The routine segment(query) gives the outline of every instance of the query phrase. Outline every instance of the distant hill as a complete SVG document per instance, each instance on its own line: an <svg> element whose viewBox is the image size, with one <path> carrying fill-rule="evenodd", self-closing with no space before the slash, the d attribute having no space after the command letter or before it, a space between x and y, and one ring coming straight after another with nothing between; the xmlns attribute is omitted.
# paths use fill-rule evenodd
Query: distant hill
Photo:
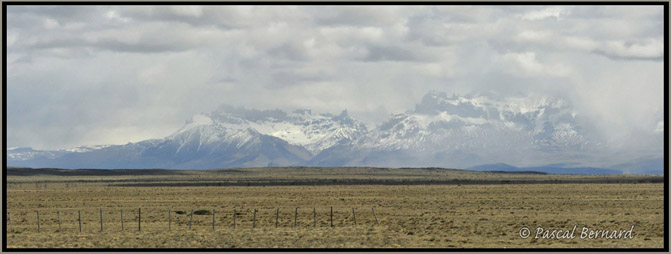
<svg viewBox="0 0 671 254"><path fill-rule="evenodd" d="M498 163L494 164L481 165L473 167L467 168L471 170L482 171L514 172L541 172L551 174L565 174L588 175L620 174L624 173L619 170L603 168L589 167L563 167L557 164L551 165L532 167L517 167L510 165L502 163Z"/></svg>
<svg viewBox="0 0 671 254"><path fill-rule="evenodd" d="M609 168L617 169L629 174L664 174L664 158L659 157L655 158L650 157L648 158L642 158L631 162L614 165Z"/></svg>

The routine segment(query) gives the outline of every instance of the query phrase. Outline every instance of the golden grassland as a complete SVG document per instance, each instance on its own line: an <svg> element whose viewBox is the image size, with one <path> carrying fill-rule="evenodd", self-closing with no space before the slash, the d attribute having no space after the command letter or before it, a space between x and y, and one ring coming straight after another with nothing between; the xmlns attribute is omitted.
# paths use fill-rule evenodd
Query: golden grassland
<svg viewBox="0 0 671 254"><path fill-rule="evenodd" d="M8 175L6 208L11 217L11 228L7 228L7 248L662 248L664 240L664 189L662 183L555 184L380 185L254 186L121 187L116 184L132 182L197 181L228 181L238 179L303 179L322 178L355 179L361 178L478 179L500 178L513 179L570 179L605 178L614 176L576 176L499 174L443 170L391 170L381 173L374 169L343 169L330 175L322 174L324 169L250 169L237 171L182 171L171 174L94 176L90 175ZM548 229L571 229L575 224L578 228L574 239L549 239L521 238L519 232L522 227L529 227L534 234L537 227ZM580 239L580 228L628 230L634 225L632 239ZM191 230L189 224L190 209L214 211L215 229L212 228L212 214L194 215ZM138 231L138 208L142 208L141 231ZM82 232L78 232L78 210L82 216ZM276 208L280 209L278 227L274 227ZM40 212L40 232L37 232L36 210ZM103 208L103 232L100 232L100 208ZM330 207L334 210L333 223L335 227L330 227ZM58 211L60 211L62 231L58 231ZM168 230L168 208L171 212L171 228ZM124 217L124 232L121 231L121 209ZM372 213L373 206L379 221L378 226ZM351 209L356 208L356 226ZM233 227L233 210L238 213ZM295 228L294 219L296 206L298 213ZM258 210L253 228L254 209ZM312 209L316 209L316 228ZM636 176L618 176L632 179Z"/></svg>

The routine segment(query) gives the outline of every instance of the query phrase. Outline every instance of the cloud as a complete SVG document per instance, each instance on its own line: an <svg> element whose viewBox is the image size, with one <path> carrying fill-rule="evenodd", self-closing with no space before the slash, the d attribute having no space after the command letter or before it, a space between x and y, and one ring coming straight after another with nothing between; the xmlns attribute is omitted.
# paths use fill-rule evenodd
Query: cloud
<svg viewBox="0 0 671 254"><path fill-rule="evenodd" d="M649 38L632 42L627 42L620 40L603 40L599 41L589 37L585 36L564 35L549 31L544 31L526 30L516 34L515 41L521 43L529 43L538 45L549 46L561 50L576 50L594 53L618 60L643 60L662 61L664 50L663 40L655 38Z"/></svg>
<svg viewBox="0 0 671 254"><path fill-rule="evenodd" d="M306 51L307 46L305 45L294 43L285 43L283 44L269 49L265 52L271 57L285 59L295 61L303 61L309 59Z"/></svg>
<svg viewBox="0 0 671 254"><path fill-rule="evenodd" d="M382 26L391 24L397 22L399 17L404 13L419 8L412 6L389 6L385 8L380 8L377 6L344 6L340 7L316 7L308 8L308 11L313 14L313 18L317 24L321 25L338 27L339 26L352 26L357 27L364 26Z"/></svg>
<svg viewBox="0 0 671 254"><path fill-rule="evenodd" d="M412 108L429 89L460 94L478 91L493 91L504 95L529 93L566 97L575 105L577 113L594 122L606 137L631 142L626 138L640 132L654 132L662 120L663 106L663 9L659 6L260 6L12 6L7 10L7 37L8 145L41 148L64 148L81 145L118 144L165 136L176 130L193 114L210 111L222 103L261 109L287 109L309 108L321 113L338 113L345 109L353 116L374 127L393 113L400 113Z"/></svg>
<svg viewBox="0 0 671 254"><path fill-rule="evenodd" d="M553 18L558 19L566 13L566 11L559 7L550 7L552 8L547 8L539 10L530 11L521 15L519 15L520 18L524 20L528 20L532 21L541 20L548 18Z"/></svg>
<svg viewBox="0 0 671 254"><path fill-rule="evenodd" d="M412 51L403 48L397 47L372 46L371 46L367 48L367 53L365 58L363 58L363 61L412 61L417 60L417 58Z"/></svg>
<svg viewBox="0 0 671 254"><path fill-rule="evenodd" d="M663 133L664 131L664 123L663 121L659 121L656 128L655 128L654 132L659 133Z"/></svg>
<svg viewBox="0 0 671 254"><path fill-rule="evenodd" d="M615 59L652 60L663 61L664 51L664 44L662 40L652 39L636 43L629 43L621 41L615 41L607 42L602 49L595 49L594 52L598 54L602 54L608 57Z"/></svg>
<svg viewBox="0 0 671 254"><path fill-rule="evenodd" d="M570 68L565 65L559 64L541 64L536 57L536 52L524 52L522 53L507 53L501 56L504 65L510 67L510 70L514 73L518 73L524 75L541 75L565 77L571 75L572 71Z"/></svg>

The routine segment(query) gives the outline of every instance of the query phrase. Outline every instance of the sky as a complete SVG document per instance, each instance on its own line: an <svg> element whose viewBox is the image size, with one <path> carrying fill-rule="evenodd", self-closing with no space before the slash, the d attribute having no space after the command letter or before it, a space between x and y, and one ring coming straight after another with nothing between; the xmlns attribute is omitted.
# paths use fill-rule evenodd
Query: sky
<svg viewBox="0 0 671 254"><path fill-rule="evenodd" d="M310 109L314 112L336 114L346 109L351 116L374 128L392 114L410 110L429 91L463 94L480 91L494 91L504 96L530 93L566 98L580 115L592 122L607 138L629 144L639 133L660 133L663 129L664 19L663 6L19 6L10 5L7 9L7 147L32 147L36 149L63 149L82 145L121 144L166 136L177 130L194 114L211 111L223 104L259 109Z"/></svg>

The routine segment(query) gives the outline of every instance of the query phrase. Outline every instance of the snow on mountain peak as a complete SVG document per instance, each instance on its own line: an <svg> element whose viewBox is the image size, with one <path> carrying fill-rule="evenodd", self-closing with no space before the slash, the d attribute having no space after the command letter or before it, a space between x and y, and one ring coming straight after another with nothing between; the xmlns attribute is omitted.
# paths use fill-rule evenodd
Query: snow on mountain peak
<svg viewBox="0 0 671 254"><path fill-rule="evenodd" d="M445 92L431 91L424 96L419 104L415 105L415 110L393 116L379 127L365 142L356 142L361 146L366 147L381 148L386 150L407 149L420 150L428 146L438 150L448 150L461 149L468 145L474 149L493 148L495 142L500 147L528 147L532 145L538 145L546 147L565 146L578 146L588 143L588 139L583 136L575 120L576 115L563 99L531 94L526 96L506 97L483 93L478 93L461 96L453 95L449 98Z"/></svg>
<svg viewBox="0 0 671 254"><path fill-rule="evenodd" d="M300 109L287 113L279 109L271 110L258 110L223 105L208 115L202 114L196 115L183 127L173 135L189 131L198 132L200 135L191 135L191 137L203 140L217 140L211 136L220 136L224 132L230 132L241 133L238 131L250 129L259 134L276 137L286 141L291 144L302 146L313 153L317 153L343 140L349 140L362 135L366 132L365 125L349 117L346 110L336 116L329 114L316 114L307 109Z"/></svg>
<svg viewBox="0 0 671 254"><path fill-rule="evenodd" d="M62 151L73 152L87 152L91 151L105 148L110 146L112 145L95 145L93 146L80 146L72 148L65 149Z"/></svg>
<svg viewBox="0 0 671 254"><path fill-rule="evenodd" d="M540 111L544 108L563 108L567 106L564 100L557 98L545 96L538 96L534 94L528 94L525 96L509 96L505 97L496 95L491 93L475 93L462 96L458 96L454 94L449 98L445 92L431 91L424 96L419 104L417 104L413 113L426 114L438 114L445 111L451 113L464 115L465 114L475 115L494 110L501 111L507 111L511 113L527 114L527 113Z"/></svg>
<svg viewBox="0 0 671 254"><path fill-rule="evenodd" d="M211 118L208 116L202 114L198 114L194 116L193 116L190 122L191 124L198 125L207 125L212 123L213 122Z"/></svg>
<svg viewBox="0 0 671 254"><path fill-rule="evenodd" d="M205 125L209 125L213 123L213 121L209 116L202 114L196 114L190 119L184 127L184 129L190 129L197 126Z"/></svg>

